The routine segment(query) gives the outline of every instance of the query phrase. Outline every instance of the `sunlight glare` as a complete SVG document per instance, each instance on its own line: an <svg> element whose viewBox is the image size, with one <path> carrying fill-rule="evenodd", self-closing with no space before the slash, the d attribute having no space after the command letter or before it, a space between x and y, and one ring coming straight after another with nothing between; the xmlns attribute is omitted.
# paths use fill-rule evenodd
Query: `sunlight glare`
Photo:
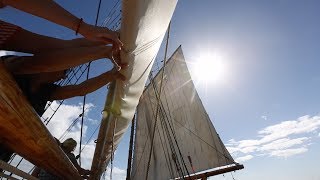
<svg viewBox="0 0 320 180"><path fill-rule="evenodd" d="M195 64L193 65L194 69L194 74L196 77L197 81L203 81L207 83L218 83L222 82L225 78L226 74L226 63L225 63L223 58L220 54L214 53L215 54L204 56L200 56L197 60Z"/></svg>

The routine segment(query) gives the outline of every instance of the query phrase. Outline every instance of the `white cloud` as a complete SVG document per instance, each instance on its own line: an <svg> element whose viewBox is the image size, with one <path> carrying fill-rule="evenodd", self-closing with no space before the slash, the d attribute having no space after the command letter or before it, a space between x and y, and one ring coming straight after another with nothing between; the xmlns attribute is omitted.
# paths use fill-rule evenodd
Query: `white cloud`
<svg viewBox="0 0 320 180"><path fill-rule="evenodd" d="M112 179L121 180L125 180L126 178L126 170L121 169L116 167L113 167L112 172ZM104 178L105 180L109 180L111 179L110 176L110 167L107 167L107 170L104 176Z"/></svg>
<svg viewBox="0 0 320 180"><path fill-rule="evenodd" d="M279 124L274 125L263 129L258 133L264 137L260 140L260 143L264 143L272 141L277 139L286 137L290 135L297 134L307 133L312 132L316 130L320 127L320 116L316 116L312 117L308 116L303 116L297 119L298 120L286 121L282 122Z"/></svg>
<svg viewBox="0 0 320 180"><path fill-rule="evenodd" d="M81 104L77 105L66 105L62 104L59 109L53 117L48 125L48 128L52 135L58 138L65 132L72 123L74 121L75 121L77 118L79 123L81 119L82 118L78 118L81 113L82 113L82 106ZM51 109L55 109L60 105L55 101L53 101L49 109L45 112L43 116L44 118L45 119L52 116L51 115L55 112L54 111L50 111ZM68 136L77 139L81 138L79 133L71 133L74 132L79 131L80 126L75 126L71 131ZM93 104L87 104L85 109L87 114L90 111L93 106Z"/></svg>
<svg viewBox="0 0 320 180"><path fill-rule="evenodd" d="M305 137L300 138L292 139L287 138L279 139L267 144L263 145L262 146L259 150L264 151L278 150L285 149L289 148L296 145L302 144L309 138Z"/></svg>
<svg viewBox="0 0 320 180"><path fill-rule="evenodd" d="M80 123L82 119L78 117L82 112L82 104L74 105L68 105L62 104L59 109L53 117L48 126L49 131L56 137L59 138L61 137L74 121L78 121L71 129L61 140L62 141L68 138L74 138L78 143L77 147L74 153L75 155L79 155L79 144L81 125ZM82 141L82 148L85 147L81 154L81 166L86 169L90 169L92 160L94 154L95 144L93 141L90 142L86 145L83 144L87 142ZM85 116L95 105L88 103L90 104L86 104L85 110ZM51 117L53 111L47 110L43 116L44 118ZM85 139L88 127L85 124L83 127L83 139ZM56 109L58 107L58 103L54 100L51 105L52 109Z"/></svg>
<svg viewBox="0 0 320 180"><path fill-rule="evenodd" d="M240 148L228 146L226 147L228 151L228 152L232 154L238 151L240 151Z"/></svg>
<svg viewBox="0 0 320 180"><path fill-rule="evenodd" d="M258 138L254 139L249 139L237 141L233 139L229 140L227 144L227 148L233 155L237 156L249 154L253 154L263 156L270 155L268 156L284 157L286 158L294 155L302 153L307 152L307 148L311 143L311 136L315 136L315 134L320 127L320 116L315 116L311 117L307 115L308 116L303 116L295 120L286 121L270 126L258 131ZM306 135L309 133L309 136ZM320 133L317 135L320 136Z"/></svg>
<svg viewBox="0 0 320 180"><path fill-rule="evenodd" d="M235 159L235 161L241 163L239 162L244 162L249 160L253 158L253 156L251 155L247 155L245 156L239 157Z"/></svg>
<svg viewBox="0 0 320 180"><path fill-rule="evenodd" d="M52 135L58 138L63 134L73 121L77 119L82 112L82 104L74 105L66 105L62 104L56 113L51 120L48 126L47 126ZM95 144L92 139L85 147L81 155L81 166L86 169L90 169L95 147ZM69 138L73 138L79 143L74 153L75 155L79 155L79 150L80 128L80 122L81 118L79 118L79 122L74 126L64 139ZM53 114L55 109L58 107L58 103L55 101L51 103L51 108L48 109L43 116L45 120ZM18 168L28 173L33 166L33 165L25 160L24 160ZM90 104L86 104L86 115L94 107L93 104L88 103ZM83 138L86 138L87 128L88 128L85 124L83 127ZM21 158L16 157L12 164L16 165ZM82 148L86 142L87 141L83 141Z"/></svg>
<svg viewBox="0 0 320 180"><path fill-rule="evenodd" d="M264 115L260 117L263 119L266 120L268 119L267 116Z"/></svg>
<svg viewBox="0 0 320 180"><path fill-rule="evenodd" d="M304 147L301 148L289 149L280 150L272 151L270 155L272 156L283 157L287 158L288 157L299 154L303 153L308 151L308 149Z"/></svg>
<svg viewBox="0 0 320 180"><path fill-rule="evenodd" d="M87 121L91 123L93 125L97 125L101 122L99 120L95 120L95 119L88 118Z"/></svg>

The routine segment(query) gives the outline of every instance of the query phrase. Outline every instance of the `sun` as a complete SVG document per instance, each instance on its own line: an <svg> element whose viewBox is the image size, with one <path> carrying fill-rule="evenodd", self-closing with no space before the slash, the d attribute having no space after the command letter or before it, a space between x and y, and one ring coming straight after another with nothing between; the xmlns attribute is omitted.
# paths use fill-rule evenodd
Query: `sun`
<svg viewBox="0 0 320 180"><path fill-rule="evenodd" d="M227 66L225 60L222 55L217 53L212 53L214 54L204 55L200 56L197 58L195 63L192 63L192 71L196 78L196 81L201 82L210 83L214 83L214 84L223 82L225 80L227 73L226 74Z"/></svg>

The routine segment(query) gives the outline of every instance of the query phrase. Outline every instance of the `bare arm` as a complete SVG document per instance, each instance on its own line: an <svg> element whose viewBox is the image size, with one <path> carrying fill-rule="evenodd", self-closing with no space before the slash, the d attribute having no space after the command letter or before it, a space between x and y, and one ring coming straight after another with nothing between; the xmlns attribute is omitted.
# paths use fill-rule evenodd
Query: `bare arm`
<svg viewBox="0 0 320 180"><path fill-rule="evenodd" d="M50 100L58 100L65 99L77 96L82 96L86 94L90 93L100 88L106 84L116 79L125 80L125 78L120 72L116 72L114 73L110 71L108 71L98 76L85 81L80 84L76 85L70 85L61 87L56 89L52 94Z"/></svg>
<svg viewBox="0 0 320 180"><path fill-rule="evenodd" d="M73 30L76 30L79 20L78 18L67 11L59 5L53 1L51 0L3 0L3 4L9 5L23 11L27 12L36 16L41 17L55 23L66 27Z"/></svg>
<svg viewBox="0 0 320 180"><path fill-rule="evenodd" d="M53 1L51 0L2 0L3 4L11 6L23 11L48 20L55 23L66 27L72 30L77 31L86 38L90 40L103 42L107 44L112 40L116 48L117 49L121 49L122 43L119 39L117 33L106 28L92 26L84 22L80 22L80 19L75 16Z"/></svg>

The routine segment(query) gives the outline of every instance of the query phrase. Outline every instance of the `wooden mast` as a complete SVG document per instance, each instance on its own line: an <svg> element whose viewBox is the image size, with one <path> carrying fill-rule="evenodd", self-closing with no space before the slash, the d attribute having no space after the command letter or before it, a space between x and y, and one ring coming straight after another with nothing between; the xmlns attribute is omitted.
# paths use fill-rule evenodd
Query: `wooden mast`
<svg viewBox="0 0 320 180"><path fill-rule="evenodd" d="M0 144L11 149L18 154L34 164L54 174L67 179L79 179L81 178L78 172L67 157L60 148L53 137L42 122L37 114L28 102L27 100L11 75L0 61Z"/></svg>
<svg viewBox="0 0 320 180"><path fill-rule="evenodd" d="M128 161L127 166L127 175L126 180L130 180L131 178L131 170L132 158L133 142L135 122L135 116L134 116L132 121L131 128L130 138L129 147Z"/></svg>

